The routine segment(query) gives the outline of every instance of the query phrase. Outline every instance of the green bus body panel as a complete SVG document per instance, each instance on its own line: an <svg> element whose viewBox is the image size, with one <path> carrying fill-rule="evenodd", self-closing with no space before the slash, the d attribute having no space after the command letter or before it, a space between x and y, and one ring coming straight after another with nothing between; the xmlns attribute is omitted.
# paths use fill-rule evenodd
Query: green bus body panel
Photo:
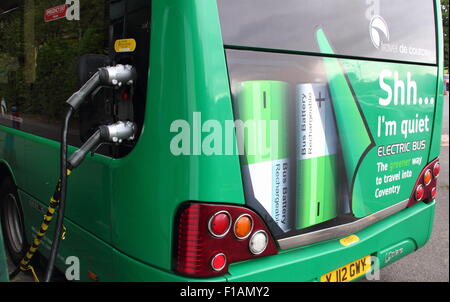
<svg viewBox="0 0 450 302"><path fill-rule="evenodd" d="M95 234L107 242L111 242L110 218L111 194L111 172L110 165L111 159L101 155L94 155L92 158L89 154L81 166L75 170L68 179L68 193L66 211L66 217ZM26 175L27 179L25 186L20 186L22 190L30 194L34 197L43 202L47 203L52 195L59 176L59 143L34 136L27 140L25 144L27 157ZM70 147L69 152L73 152L76 148Z"/></svg>
<svg viewBox="0 0 450 302"><path fill-rule="evenodd" d="M282 281L287 282L310 281L318 281L320 276L355 260L368 255L377 255L380 259L380 268L384 267L396 261L423 246L429 239L434 218L435 203L427 204L420 203L412 207L393 215L378 223L356 233L360 241L346 247L342 246L337 239L310 245L285 251L277 255L237 263L230 265L228 274L224 278L194 279L175 275L138 262L120 253L115 253L114 262L121 274L118 280L129 281L220 281L253 282L273 282Z"/></svg>
<svg viewBox="0 0 450 302"><path fill-rule="evenodd" d="M222 276L204 279L191 278L174 274L174 273L166 270L162 270L156 267L144 264L118 251L114 251L113 255L114 263L116 270L116 274L117 281L134 282L196 282L200 281L217 282L226 282L227 280L226 276Z"/></svg>
<svg viewBox="0 0 450 302"><path fill-rule="evenodd" d="M106 241L74 223L70 218L66 217L64 221L64 225L66 229L65 239L61 241L56 264L59 269L63 272L72 264L70 256L77 256L80 266L80 281L93 281L88 278L88 271L91 271L98 275L101 281L114 281L115 272L112 263L113 258L112 256L113 250L112 246L106 243ZM23 205L24 218L32 227L27 229L26 235L29 243L34 237L39 230L43 215L46 214L47 204L39 202L25 192L19 190L19 196ZM55 227L54 221L50 226L47 232L47 236L43 240L40 247L39 252L46 256L49 255ZM66 258L68 262L66 265Z"/></svg>
<svg viewBox="0 0 450 302"><path fill-rule="evenodd" d="M169 133L171 122L181 119L193 126L193 112L201 112L202 121L217 120L224 127L225 121L233 119L225 59L223 49L217 9L215 1L193 1L175 0L173 1L153 1L150 64L151 68L146 109L145 124L141 137L133 151L126 158L113 161L112 178L112 236L114 245L120 250L148 263L157 265L165 269L171 268L173 226L175 213L182 202L192 200L210 202L245 204L238 156L209 156L205 155L175 156L171 153L170 146L171 140L177 133ZM191 152L196 150L191 144ZM194 132L190 139L194 141Z"/></svg>
<svg viewBox="0 0 450 302"><path fill-rule="evenodd" d="M209 202L245 204L238 155L216 156L199 155L185 156L174 156L170 149L170 141L177 133L170 133L171 123L176 120L186 120L192 125L194 112L200 112L202 121L217 120L225 130L225 120L233 120L226 65L216 4L212 1L179 1L153 1L152 16L152 43L150 59L151 74L148 86L148 94L146 110L146 122L136 147L127 157L115 160L101 155L88 156L81 166L75 170L69 178L66 217L74 224L121 251L147 264L155 265L167 270L171 270L172 252L172 231L175 213L182 202L193 200ZM4 141L0 156L11 165L18 187L36 200L46 204L52 194L58 178L59 160L59 143L6 127L1 126L0 139ZM33 220L32 225L39 225L40 221ZM75 244L72 249L82 252ZM200 140L209 134L203 133ZM70 147L69 154L76 149ZM110 254L103 257L111 258Z"/></svg>
<svg viewBox="0 0 450 302"><path fill-rule="evenodd" d="M13 179L16 184L21 184L25 183L26 175L25 171L26 167L25 156L25 141L24 137L32 137L29 134L13 129L0 125L0 164L5 165L12 174Z"/></svg>
<svg viewBox="0 0 450 302"><path fill-rule="evenodd" d="M340 244L338 239L311 245L284 252L277 255L231 265L229 269L230 276L227 281L237 281L241 282L258 281L318 281L322 275L365 256L371 255L384 256L387 251L395 251L395 246L407 239L411 239L415 250L423 246L429 239L434 218L434 203L429 205L419 204L391 216L374 225L355 233L361 240L347 247ZM401 258L399 256L386 263L383 258L379 260L381 268ZM412 251L404 248L403 256Z"/></svg>

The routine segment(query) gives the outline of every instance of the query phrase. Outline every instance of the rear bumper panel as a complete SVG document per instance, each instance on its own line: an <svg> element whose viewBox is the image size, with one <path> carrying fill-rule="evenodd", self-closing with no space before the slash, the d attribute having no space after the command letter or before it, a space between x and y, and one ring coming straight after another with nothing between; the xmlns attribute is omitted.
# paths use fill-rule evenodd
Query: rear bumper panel
<svg viewBox="0 0 450 302"><path fill-rule="evenodd" d="M194 279L184 277L146 265L118 252L114 253L115 272L122 272L116 276L118 281L162 281L166 282L173 281L237 281L241 282L302 281L318 281L321 275L367 255L379 256L381 268L396 261L423 246L430 237L434 216L435 202L428 204L421 203L401 211L356 233L360 240L346 247L340 244L339 238L323 242L282 251L277 255L242 262L230 265L228 274L224 276L210 279Z"/></svg>
<svg viewBox="0 0 450 302"><path fill-rule="evenodd" d="M429 239L434 216L435 202L428 204L421 203L397 213L356 233L360 240L353 244L346 247L340 244L339 239L332 240L287 251L274 256L232 265L229 270L230 274L228 281L318 281L320 276L355 260L368 255L374 255L379 257L381 268L399 259L423 246ZM387 255L391 256L390 260L385 260Z"/></svg>

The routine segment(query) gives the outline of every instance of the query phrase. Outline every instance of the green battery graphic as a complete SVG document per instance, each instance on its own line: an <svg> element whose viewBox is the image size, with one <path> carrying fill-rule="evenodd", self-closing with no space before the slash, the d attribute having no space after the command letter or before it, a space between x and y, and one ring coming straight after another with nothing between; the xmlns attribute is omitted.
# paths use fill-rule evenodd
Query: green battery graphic
<svg viewBox="0 0 450 302"><path fill-rule="evenodd" d="M240 121L246 125L242 128L236 127L239 136L243 142L244 152L243 173L245 190L252 190L253 196L266 210L283 231L289 231L292 227L293 223L289 213L289 195L288 191L289 177L288 142L288 83L279 81L246 81L238 84L237 101L238 112Z"/></svg>
<svg viewBox="0 0 450 302"><path fill-rule="evenodd" d="M296 93L297 160L297 228L303 228L332 219L337 216L337 154L338 140L331 102L327 85L322 83L297 84Z"/></svg>
<svg viewBox="0 0 450 302"><path fill-rule="evenodd" d="M324 56L323 60L332 99L340 141L347 179L349 185L352 211L355 217L364 217L371 213L366 204L363 197L354 190L354 181L358 181L357 178L358 165L375 143L369 129L364 120L364 113L359 109L358 101L346 76L346 72L340 59ZM330 54L334 54L333 48L327 38L323 29L318 29L316 33L317 42L322 53ZM361 188L359 184L356 188Z"/></svg>

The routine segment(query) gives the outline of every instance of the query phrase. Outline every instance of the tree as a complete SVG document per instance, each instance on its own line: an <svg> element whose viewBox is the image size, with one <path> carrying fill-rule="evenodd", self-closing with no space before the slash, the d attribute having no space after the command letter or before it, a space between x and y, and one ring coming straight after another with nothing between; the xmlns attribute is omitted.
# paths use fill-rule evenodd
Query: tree
<svg viewBox="0 0 450 302"><path fill-rule="evenodd" d="M50 8L66 2L62 0L25 0L19 8L7 14L0 16L0 99L14 100L19 106L22 114L29 114L28 118L41 118L47 121L59 121L64 108L65 101L75 91L79 88L78 73L78 58L82 55L88 53L96 53L103 54L108 52L108 34L109 16L106 11L108 0L84 2L80 20L69 20L63 18L50 22L44 22L44 12Z"/></svg>

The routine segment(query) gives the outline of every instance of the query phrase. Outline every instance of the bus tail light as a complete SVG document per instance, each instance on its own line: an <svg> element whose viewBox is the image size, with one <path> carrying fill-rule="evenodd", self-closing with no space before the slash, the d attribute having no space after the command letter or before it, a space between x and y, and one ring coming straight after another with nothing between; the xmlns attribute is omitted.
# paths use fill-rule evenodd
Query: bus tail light
<svg viewBox="0 0 450 302"><path fill-rule="evenodd" d="M433 178L433 176L431 170L432 169L426 169L424 174L423 181L425 186L428 186L431 182Z"/></svg>
<svg viewBox="0 0 450 302"><path fill-rule="evenodd" d="M252 231L253 227L253 221L250 215L246 214L242 215L236 219L236 221L234 225L234 232L235 236L239 239L244 239L248 237Z"/></svg>
<svg viewBox="0 0 450 302"><path fill-rule="evenodd" d="M258 231L253 234L250 240L249 245L250 250L253 254L257 255L263 252L267 246L268 242L268 238L266 233L263 231Z"/></svg>
<svg viewBox="0 0 450 302"><path fill-rule="evenodd" d="M222 270L226 265L226 258L225 254L221 253L218 253L213 257L211 262L211 266L213 270L218 272Z"/></svg>
<svg viewBox="0 0 450 302"><path fill-rule="evenodd" d="M209 230L213 236L220 238L226 235L228 232L231 226L231 219L230 214L226 211L220 211L215 214L210 218L208 226Z"/></svg>
<svg viewBox="0 0 450 302"><path fill-rule="evenodd" d="M433 167L433 175L434 177L438 177L440 172L440 163L438 162L436 162Z"/></svg>
<svg viewBox="0 0 450 302"><path fill-rule="evenodd" d="M256 213L244 207L237 206L195 203L188 203L179 210L176 228L178 231L175 237L175 250L174 268L178 273L194 277L212 277L227 273L229 264L240 261L277 254L278 250L265 224Z"/></svg>
<svg viewBox="0 0 450 302"><path fill-rule="evenodd" d="M409 200L407 207L409 207L421 201L426 202L430 202L434 200L436 196L437 190L437 178L440 171L439 161L440 160L436 159L428 164L422 171L419 176Z"/></svg>
<svg viewBox="0 0 450 302"><path fill-rule="evenodd" d="M415 198L418 202L419 201L423 200L425 193L425 189L423 185L421 184L420 184L416 187Z"/></svg>
<svg viewBox="0 0 450 302"><path fill-rule="evenodd" d="M432 200L435 199L437 192L437 188L435 187L434 186L431 190L431 196Z"/></svg>

